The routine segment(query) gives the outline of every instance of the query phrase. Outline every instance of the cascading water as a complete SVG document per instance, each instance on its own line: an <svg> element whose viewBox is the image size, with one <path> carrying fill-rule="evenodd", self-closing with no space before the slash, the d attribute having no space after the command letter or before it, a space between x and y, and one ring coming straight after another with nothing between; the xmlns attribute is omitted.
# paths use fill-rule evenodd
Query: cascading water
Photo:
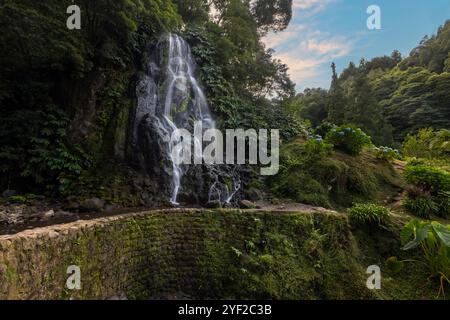
<svg viewBox="0 0 450 320"><path fill-rule="evenodd" d="M135 157L139 166L152 176L158 176L161 186L161 191L170 189L170 202L175 205L182 188L182 181L185 176L190 175L188 181L191 185L183 190L191 194L196 193L195 197L201 202L211 200L229 203L240 187L233 173L234 189L231 196L227 186L219 181L219 176L227 175L227 168L221 170L210 166L178 165L174 158L182 155L182 140L174 141L170 138L176 129L185 129L193 134L195 123L201 122L203 132L216 127L204 93L198 83L195 73L197 67L189 45L182 37L174 34L167 34L162 36L159 42L149 50L148 73L141 76L137 86L137 96L138 100L135 119L134 132ZM202 142L194 136L195 152L201 151L193 156L197 159L201 159ZM216 182L211 185L204 185L210 176ZM167 177L170 177L170 186L167 186Z"/></svg>
<svg viewBox="0 0 450 320"><path fill-rule="evenodd" d="M164 113L163 115L168 127L168 131L172 133L175 129L185 129L189 128L193 121L201 121L203 125L204 130L215 128L215 123L212 118L205 95L199 86L194 75L196 65L189 46L184 39L177 35L169 34L168 37L169 46L168 51L168 59L166 73L166 80L167 86L165 90ZM173 192L170 200L173 204L177 204L177 198L181 183L181 179L183 175L183 171L181 166L177 165L173 155L178 155L182 152L181 141L172 141L169 145L169 151L173 166ZM178 151L173 149L178 147ZM200 143L196 140L195 143Z"/></svg>

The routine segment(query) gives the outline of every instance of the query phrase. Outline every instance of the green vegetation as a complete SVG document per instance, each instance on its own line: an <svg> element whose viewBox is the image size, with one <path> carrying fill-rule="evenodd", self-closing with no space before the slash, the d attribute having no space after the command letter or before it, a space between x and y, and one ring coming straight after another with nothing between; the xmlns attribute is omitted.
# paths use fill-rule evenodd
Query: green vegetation
<svg viewBox="0 0 450 320"><path fill-rule="evenodd" d="M91 227L68 228L56 241L46 234L26 242L17 238L12 239L13 244L4 249L8 254L0 256L0 266L8 266L4 281L0 281L0 297L14 299L32 298L49 299L103 299L122 292L130 299L164 299L171 295L201 299L397 299L433 299L436 293L434 284L426 284L428 270L420 264L411 264L400 273L394 274L383 271L382 290L368 290L366 286L367 277L366 270L368 265L379 264L388 257L399 254L400 240L395 232L383 229L375 229L369 234L350 229L345 215L334 213L287 213L231 210L177 210L176 212L156 211L101 223ZM59 285L67 280L67 265L78 264L83 271L82 290L68 290ZM24 248L40 240L37 250L22 257ZM424 285L417 286L422 280Z"/></svg>
<svg viewBox="0 0 450 320"><path fill-rule="evenodd" d="M438 296L442 293L445 298L444 282L450 283L450 225L443 225L435 221L431 222L424 222L416 220L411 220L403 229L401 232L401 240L404 245L402 249L405 250L410 250L419 247L421 248L422 254L421 260L425 263L429 270L430 276L440 278L440 287Z"/></svg>
<svg viewBox="0 0 450 320"><path fill-rule="evenodd" d="M362 59L358 66L352 62L346 67L339 76L336 72L336 65L332 63L332 83L329 91L318 89L308 89L289 100L288 108L295 116L310 120L315 127L325 120L338 125L351 123L359 127L371 136L375 145L398 146L408 134L416 134L421 128L446 129L450 128L449 100L450 84L449 53L450 21L447 21L432 38L425 37L418 47L414 49L408 57L403 58L399 52L395 51L389 56L377 57L369 61Z"/></svg>
<svg viewBox="0 0 450 320"><path fill-rule="evenodd" d="M85 154L97 154L96 150L103 145L103 140L113 144L104 127L111 127L117 119L110 117L106 126L96 126L95 117L102 113L114 115L114 110L109 109L106 101L97 95L99 87L114 86L118 74L125 73L127 69L134 69L136 58L145 48L145 44L159 36L161 32L172 30L182 23L172 2L163 0L146 0L92 1L84 0L77 3L82 9L82 30L70 31L66 26L66 8L74 3L70 0L37 2L23 0L17 1L5 0L0 6L0 25L3 31L0 35L0 72L2 76L0 82L1 123L0 134L0 189L11 188L42 193L48 191L52 195L69 192L73 181L78 179L82 171L103 163L92 163ZM120 98L131 101L127 94L119 91ZM125 108L123 104L114 104L115 108ZM104 157L100 157L100 162L104 162Z"/></svg>
<svg viewBox="0 0 450 320"><path fill-rule="evenodd" d="M360 154L364 147L371 144L371 140L369 136L364 133L361 129L351 125L346 125L331 129L326 136L326 140L333 144L335 147L352 155L356 155Z"/></svg>
<svg viewBox="0 0 450 320"><path fill-rule="evenodd" d="M268 31L280 31L286 28L292 16L292 0L265 1L212 1L144 0L92 1L84 0L77 2L82 12L81 30L68 30L66 26L66 9L73 1L48 1L41 3L24 0L16 1L6 0L0 6L0 21L2 29L0 55L0 103L2 105L0 139L0 188L40 193L58 197L78 191L81 175L94 174L104 167L129 166L130 118L133 114L134 100L133 89L135 75L143 70L142 61L149 45L155 41L165 32L178 32L183 34L189 42L200 67L200 73L209 100L221 127L232 128L281 128L283 139L293 138L302 131L302 122L289 115L282 105L283 99L294 95L294 86L287 74L287 66L272 57L273 52L266 49L260 40ZM211 3L215 5L215 17L209 17Z"/></svg>
<svg viewBox="0 0 450 320"><path fill-rule="evenodd" d="M390 147L375 147L374 149L375 155L378 159L387 161L398 160L402 159L402 157L399 151Z"/></svg>
<svg viewBox="0 0 450 320"><path fill-rule="evenodd" d="M422 158L436 162L446 164L450 164L450 130L435 130L428 128L420 130L416 135L408 135L403 144L403 151L406 157Z"/></svg>
<svg viewBox="0 0 450 320"><path fill-rule="evenodd" d="M80 0L76 3L82 8L82 29L69 31L66 27L66 9L73 0L4 0L0 5L0 106L0 192L6 191L2 205L29 204L43 195L56 201L77 201L95 196L111 204L132 207L159 204L162 196L160 182L152 177L143 177L134 167L132 152L136 81L146 70L149 51L165 31L180 34L187 40L199 67L197 73L220 129L264 129L277 128L281 130L281 167L278 175L265 179L254 176L252 167L240 166L243 196L255 193L274 202L290 201L329 208L349 213L279 214L204 211L178 216L162 214L124 224L116 235L128 249L144 250L138 267L154 264L159 267L148 271L145 285L129 293L140 298L179 281L192 278L192 273L177 269L177 261L182 255L170 245L179 240L182 246L191 239L187 264L194 267L196 277L190 293L193 297L283 299L314 298L399 298L424 297L416 285L427 272L441 281L440 295L449 281L449 230L446 225L450 215L450 20L433 36L425 39L405 58L396 50L390 55L350 64L338 75L336 63L331 63L331 85L329 89L311 88L296 94L287 66L274 57L274 52L263 44L262 36L286 29L292 17L292 0L114 0ZM76 249L62 260L67 263L78 262L89 269L91 283L87 297L99 295L101 271L89 261L101 252L101 245L116 240L98 229L94 235L74 239ZM385 261L392 273L387 276L385 292L369 293L362 287L365 265ZM34 270L31 263L26 271L22 266L4 271L10 280ZM50 240L43 255L52 262L58 254ZM416 248L422 248L419 264L405 265ZM406 223L401 235L406 252L400 252L399 227ZM409 213L424 219L409 221ZM153 240L161 245L147 247ZM349 231L347 218L355 228ZM425 220L438 218L441 224Z"/></svg>
<svg viewBox="0 0 450 320"><path fill-rule="evenodd" d="M450 214L450 173L437 168L423 165L409 165L405 171L405 176L408 183L412 185L412 187L408 188L406 199L404 201L404 207L411 212L421 217L428 218L432 215L443 217L448 217Z"/></svg>
<svg viewBox="0 0 450 320"><path fill-rule="evenodd" d="M350 222L356 225L369 226L376 226L387 227L391 222L391 218L390 213L388 209L382 206L374 204L357 204L348 209L348 213Z"/></svg>
<svg viewBox="0 0 450 320"><path fill-rule="evenodd" d="M279 174L269 179L268 184L270 188L279 198L290 198L298 202L340 209L351 205L356 202L377 201L382 202L385 198L394 194L403 184L402 177L395 170L389 162L379 160L368 150L363 151L360 155L354 156L337 150L333 152L332 145L319 138L313 138L306 141L302 139L283 145L281 149L281 165Z"/></svg>

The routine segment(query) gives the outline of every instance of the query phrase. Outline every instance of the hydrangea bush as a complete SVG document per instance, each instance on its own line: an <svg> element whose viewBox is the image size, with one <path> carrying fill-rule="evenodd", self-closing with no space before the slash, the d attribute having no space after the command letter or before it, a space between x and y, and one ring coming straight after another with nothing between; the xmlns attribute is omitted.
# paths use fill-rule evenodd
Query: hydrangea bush
<svg viewBox="0 0 450 320"><path fill-rule="evenodd" d="M344 125L331 129L326 136L326 142L333 144L337 148L343 151L352 155L357 155L362 151L364 147L371 144L371 138L366 134L359 128L355 126L351 125Z"/></svg>
<svg viewBox="0 0 450 320"><path fill-rule="evenodd" d="M382 147L375 147L373 150L377 159L384 160L392 160L397 159L401 160L402 158L401 154L400 154L399 150L388 147L380 146Z"/></svg>

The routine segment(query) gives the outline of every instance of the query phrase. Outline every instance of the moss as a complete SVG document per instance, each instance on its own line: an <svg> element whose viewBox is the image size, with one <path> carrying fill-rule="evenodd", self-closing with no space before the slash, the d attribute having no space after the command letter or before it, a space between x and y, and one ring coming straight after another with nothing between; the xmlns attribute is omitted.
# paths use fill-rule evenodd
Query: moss
<svg viewBox="0 0 450 320"><path fill-rule="evenodd" d="M413 269L406 268L401 274L387 274L380 292L369 291L365 286L367 265L376 264L383 266L386 259L398 253L399 243L392 231L351 230L345 215L330 213L284 213L232 210L186 210L182 211L158 211L122 217L117 220L77 228L67 235L56 240L47 238L42 245L35 247L34 253L12 260L0 261L4 265L10 265L17 277L11 276L7 286L11 288L9 298L31 298L90 299L111 297L123 292L130 299L162 298L175 294L180 294L199 299L209 298L234 299L297 299L428 298L433 298L434 290L427 288L416 290L417 283L421 277L415 265ZM65 288L67 266L76 264L81 268L82 290L72 291ZM22 254L21 242L17 242L7 256L16 258Z"/></svg>
<svg viewBox="0 0 450 320"><path fill-rule="evenodd" d="M6 280L6 281L11 282L15 281L17 277L17 275L16 270L12 267L8 265L6 265L6 268L4 272L4 276Z"/></svg>

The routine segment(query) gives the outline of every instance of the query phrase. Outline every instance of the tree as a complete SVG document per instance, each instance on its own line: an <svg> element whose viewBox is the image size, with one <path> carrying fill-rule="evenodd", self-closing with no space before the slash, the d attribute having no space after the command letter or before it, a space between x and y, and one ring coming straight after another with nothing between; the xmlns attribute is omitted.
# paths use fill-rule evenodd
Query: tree
<svg viewBox="0 0 450 320"><path fill-rule="evenodd" d="M299 119L309 120L312 126L317 127L322 122L326 120L328 115L327 111L328 105L328 94L327 90L319 88L314 88L310 89L305 89L303 93L299 93L296 97L291 99L287 99L284 103L285 108L292 114Z"/></svg>
<svg viewBox="0 0 450 320"><path fill-rule="evenodd" d="M182 16L185 23L194 23L203 24L207 22L209 18L208 19L210 5L209 5L207 0L192 0L188 1L184 0L174 0L174 4L176 5L178 13Z"/></svg>
<svg viewBox="0 0 450 320"><path fill-rule="evenodd" d="M269 31L275 31L275 32L284 30L288 25L292 17L292 0L257 0L251 2L251 10L254 16L259 28L262 33L265 33Z"/></svg>
<svg viewBox="0 0 450 320"><path fill-rule="evenodd" d="M222 22L230 7L235 6L237 1L251 13L259 31L262 35L270 31L278 32L284 30L288 25L292 17L292 0L217 0L210 0L210 5L213 5L219 13L219 22Z"/></svg>
<svg viewBox="0 0 450 320"><path fill-rule="evenodd" d="M345 123L345 109L346 103L343 90L341 86L337 75L335 62L333 62L331 66L332 70L332 81L331 86L329 91L328 112L328 121L337 124L341 124Z"/></svg>

